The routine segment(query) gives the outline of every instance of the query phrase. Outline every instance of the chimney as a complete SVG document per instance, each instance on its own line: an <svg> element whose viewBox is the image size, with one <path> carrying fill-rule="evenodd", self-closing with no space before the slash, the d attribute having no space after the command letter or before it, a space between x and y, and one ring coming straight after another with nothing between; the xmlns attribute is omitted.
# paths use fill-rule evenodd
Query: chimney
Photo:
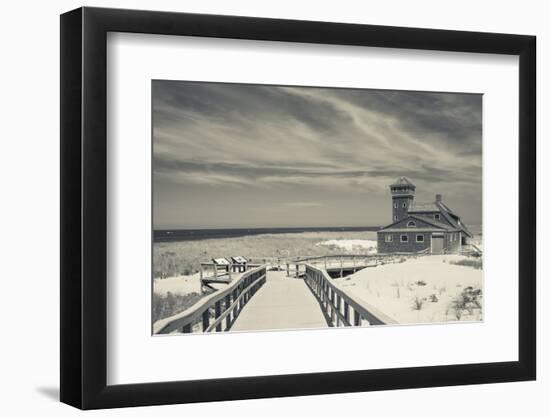
<svg viewBox="0 0 550 417"><path fill-rule="evenodd" d="M442 202L442 195L440 194L436 194L435 199L435 201L439 203Z"/></svg>

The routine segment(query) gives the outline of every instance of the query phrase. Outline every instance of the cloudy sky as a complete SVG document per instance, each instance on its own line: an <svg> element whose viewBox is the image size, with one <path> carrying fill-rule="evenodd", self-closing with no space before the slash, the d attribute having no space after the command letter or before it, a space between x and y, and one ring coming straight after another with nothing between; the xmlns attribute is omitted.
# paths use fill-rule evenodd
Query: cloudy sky
<svg viewBox="0 0 550 417"><path fill-rule="evenodd" d="M170 81L153 81L153 183L155 228L355 226L382 225L391 221L391 200L388 185L400 176L406 176L416 184L418 201L433 201L436 193L443 193L443 200L469 224L481 224L482 95L351 89L297 87Z"/></svg>

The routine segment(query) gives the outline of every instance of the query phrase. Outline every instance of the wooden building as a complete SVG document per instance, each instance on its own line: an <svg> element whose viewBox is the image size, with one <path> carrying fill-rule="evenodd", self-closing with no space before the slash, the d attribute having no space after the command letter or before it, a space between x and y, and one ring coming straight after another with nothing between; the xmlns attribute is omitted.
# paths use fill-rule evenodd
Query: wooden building
<svg viewBox="0 0 550 417"><path fill-rule="evenodd" d="M443 203L441 194L437 194L433 203L416 203L414 197L416 186L405 177L401 177L394 183L390 187L392 198L392 223L380 229L377 234L378 253L411 253L427 251L434 254L449 253L455 253L461 251L463 245L467 244L472 235L456 213Z"/></svg>

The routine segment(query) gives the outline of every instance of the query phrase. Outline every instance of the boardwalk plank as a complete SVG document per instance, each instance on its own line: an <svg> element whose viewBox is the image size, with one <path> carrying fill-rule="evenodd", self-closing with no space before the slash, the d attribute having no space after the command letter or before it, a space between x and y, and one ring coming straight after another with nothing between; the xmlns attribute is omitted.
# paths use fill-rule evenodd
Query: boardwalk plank
<svg viewBox="0 0 550 417"><path fill-rule="evenodd" d="M232 327L230 331L244 331L286 329L321 328L328 327L326 320L317 301L303 280L292 277L286 277L286 272L268 271L267 276L267 281L243 309L238 318Z"/></svg>

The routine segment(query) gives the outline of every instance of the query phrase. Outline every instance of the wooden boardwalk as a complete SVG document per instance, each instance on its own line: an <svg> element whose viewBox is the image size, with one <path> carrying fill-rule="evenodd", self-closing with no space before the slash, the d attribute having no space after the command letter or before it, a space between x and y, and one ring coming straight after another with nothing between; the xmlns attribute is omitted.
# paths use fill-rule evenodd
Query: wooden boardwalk
<svg viewBox="0 0 550 417"><path fill-rule="evenodd" d="M230 331L241 331L287 329L322 328L329 327L319 304L303 279L288 278L286 272L268 271L267 276L267 281L250 300L243 309Z"/></svg>

